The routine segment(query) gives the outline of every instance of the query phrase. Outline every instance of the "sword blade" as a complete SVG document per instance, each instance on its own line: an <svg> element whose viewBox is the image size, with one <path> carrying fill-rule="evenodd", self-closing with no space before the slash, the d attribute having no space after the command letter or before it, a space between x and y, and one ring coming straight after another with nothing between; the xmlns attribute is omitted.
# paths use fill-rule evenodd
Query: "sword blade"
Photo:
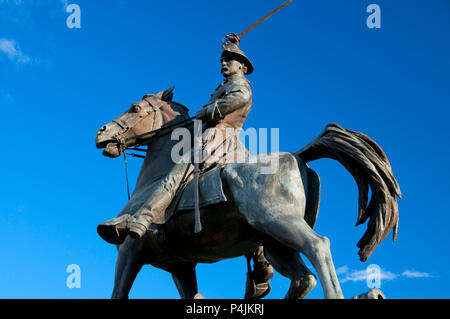
<svg viewBox="0 0 450 319"><path fill-rule="evenodd" d="M288 0L281 5L257 21L249 27L240 33L238 35L239 38L241 38L251 31L256 27L265 21L270 17L292 2L295 0Z"/></svg>

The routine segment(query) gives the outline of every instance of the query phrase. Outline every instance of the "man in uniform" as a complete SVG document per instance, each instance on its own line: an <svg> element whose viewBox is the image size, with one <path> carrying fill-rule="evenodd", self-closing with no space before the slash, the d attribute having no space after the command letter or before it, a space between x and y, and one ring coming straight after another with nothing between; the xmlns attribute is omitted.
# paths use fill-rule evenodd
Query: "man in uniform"
<svg viewBox="0 0 450 319"><path fill-rule="evenodd" d="M203 170L218 163L227 163L249 155L248 151L239 139L239 133L250 111L252 104L252 92L248 81L243 75L253 73L253 65L243 52L239 48L239 37L234 34L227 34L224 39L223 48L221 56L221 72L225 79L211 96L210 101L196 113L197 120L202 120L207 129L202 136L202 143L203 153L207 156L201 164ZM103 229L110 226L115 230L104 232L109 236L118 235L108 242L123 242L125 237L119 238L120 234L128 234L134 238L140 238L146 233L156 216L161 216L172 202L181 183L193 172L194 166L191 162L182 161L176 164L170 172L164 179L160 188L152 194L148 201L133 215L125 219L120 217L103 223ZM248 258L254 258L254 270L250 274L254 285L261 284L268 287L268 280L273 277L273 270L264 257L262 247L258 247ZM255 296L259 293L251 293L247 287L246 297Z"/></svg>

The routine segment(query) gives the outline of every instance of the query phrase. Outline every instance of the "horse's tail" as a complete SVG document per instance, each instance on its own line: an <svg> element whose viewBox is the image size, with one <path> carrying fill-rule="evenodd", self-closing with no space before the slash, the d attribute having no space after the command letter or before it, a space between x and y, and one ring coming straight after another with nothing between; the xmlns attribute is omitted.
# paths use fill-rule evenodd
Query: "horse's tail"
<svg viewBox="0 0 450 319"><path fill-rule="evenodd" d="M295 153L306 163L321 158L330 158L339 161L353 176L358 186L359 192L359 212L356 225L364 224L369 218L367 230L357 245L361 261L367 260L380 242L384 239L393 228L393 241L397 239L398 221L399 217L398 212L397 196L401 199L401 192L398 184L393 175L391 166L383 150L370 138L364 134L346 129L332 122L325 129L320 136L303 148ZM371 200L367 206L369 185L372 193Z"/></svg>

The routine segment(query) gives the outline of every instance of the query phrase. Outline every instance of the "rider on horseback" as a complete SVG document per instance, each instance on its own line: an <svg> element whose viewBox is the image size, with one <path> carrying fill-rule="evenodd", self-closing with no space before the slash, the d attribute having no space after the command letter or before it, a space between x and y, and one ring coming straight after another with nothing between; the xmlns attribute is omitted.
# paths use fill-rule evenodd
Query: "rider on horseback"
<svg viewBox="0 0 450 319"><path fill-rule="evenodd" d="M249 82L243 75L253 73L253 66L251 62L239 48L239 37L234 34L227 34L225 39L221 56L221 72L225 79L212 95L210 101L196 113L196 118L205 122L208 129L203 135L203 152L211 156L202 165L203 170L218 162L224 163L228 161L232 161L249 155L248 151L238 138L242 126L250 111L252 103L252 94ZM140 238L146 233L155 217L163 215L173 200L180 186L193 171L195 165L183 161L176 164L162 182L158 190L151 194L149 199L133 216L129 215L121 216L102 223L98 226L99 235L109 243L122 243L128 234L134 238ZM254 270L250 273L255 285L262 284L267 287L268 281L273 275L273 270L264 257L262 247L260 247L251 254L254 261ZM230 129L234 134L229 135Z"/></svg>

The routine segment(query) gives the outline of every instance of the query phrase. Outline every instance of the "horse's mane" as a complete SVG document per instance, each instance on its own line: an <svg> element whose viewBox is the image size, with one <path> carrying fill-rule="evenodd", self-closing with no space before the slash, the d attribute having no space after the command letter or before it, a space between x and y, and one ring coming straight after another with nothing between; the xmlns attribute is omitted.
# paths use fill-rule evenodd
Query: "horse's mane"
<svg viewBox="0 0 450 319"><path fill-rule="evenodd" d="M182 118L189 118L189 110L187 107L180 103L173 101L168 101L167 103L169 104L173 111L174 110L175 112L179 112L182 114L180 114Z"/></svg>
<svg viewBox="0 0 450 319"><path fill-rule="evenodd" d="M177 122L183 122L184 126L190 123L185 123L190 117L188 111L189 113L189 109L184 105L178 102L176 102L170 99L165 101L168 105L172 112L178 113L175 118L168 122L164 124L163 124L162 128L175 124Z"/></svg>
<svg viewBox="0 0 450 319"><path fill-rule="evenodd" d="M172 109L173 110L177 112L180 112L185 116L189 117L189 109L181 103L173 101L173 95L174 86L171 87L156 94L148 94L143 97L143 99L150 96L159 98L160 99L168 104Z"/></svg>
<svg viewBox="0 0 450 319"><path fill-rule="evenodd" d="M187 113L189 112L189 108L188 108L184 105L178 102L172 101L170 101L170 104L173 105L180 107Z"/></svg>

